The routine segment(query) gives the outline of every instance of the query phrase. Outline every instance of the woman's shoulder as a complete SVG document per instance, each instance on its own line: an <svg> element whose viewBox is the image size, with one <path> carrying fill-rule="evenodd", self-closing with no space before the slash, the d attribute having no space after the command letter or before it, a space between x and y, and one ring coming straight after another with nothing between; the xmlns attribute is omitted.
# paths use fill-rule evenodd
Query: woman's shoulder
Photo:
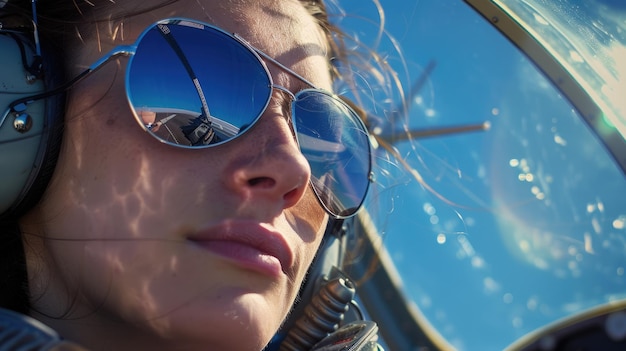
<svg viewBox="0 0 626 351"><path fill-rule="evenodd" d="M64 341L57 332L44 324L33 318L10 310L0 308L0 351L19 350L44 350L67 351L84 351L85 349L75 344Z"/></svg>

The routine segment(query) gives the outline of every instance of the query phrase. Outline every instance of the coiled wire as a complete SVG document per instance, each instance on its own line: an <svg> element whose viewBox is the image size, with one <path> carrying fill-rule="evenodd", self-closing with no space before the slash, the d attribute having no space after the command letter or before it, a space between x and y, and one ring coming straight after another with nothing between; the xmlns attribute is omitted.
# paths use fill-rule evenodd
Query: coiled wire
<svg viewBox="0 0 626 351"><path fill-rule="evenodd" d="M309 350L319 341L338 328L338 324L343 320L344 314L348 309L355 295L355 289L353 285L349 280L342 278L332 279L322 287L317 295L314 296L310 303L305 309L303 314L296 322L280 346L280 351L300 351Z"/></svg>

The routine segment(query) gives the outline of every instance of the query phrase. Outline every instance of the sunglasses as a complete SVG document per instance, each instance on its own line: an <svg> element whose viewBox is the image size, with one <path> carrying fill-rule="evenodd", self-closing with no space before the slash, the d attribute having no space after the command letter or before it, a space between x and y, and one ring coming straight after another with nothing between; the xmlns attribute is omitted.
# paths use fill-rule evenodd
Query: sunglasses
<svg viewBox="0 0 626 351"><path fill-rule="evenodd" d="M355 111L334 94L318 88L309 81L254 47L238 36L207 24L187 19L166 19L153 24L144 31L133 45L117 47L68 83L49 92L14 101L7 113L23 110L28 103L66 90L117 56L130 56L126 70L125 85L128 102L140 127L162 143L185 149L205 149L228 143L249 131L259 120L270 103L274 90L282 91L291 98L291 115L288 119L300 150L309 163L311 170L311 186L323 208L334 218L346 218L354 215L361 206L367 193L371 176L371 148L367 129ZM295 93L274 83L266 64L266 60L309 87Z"/></svg>

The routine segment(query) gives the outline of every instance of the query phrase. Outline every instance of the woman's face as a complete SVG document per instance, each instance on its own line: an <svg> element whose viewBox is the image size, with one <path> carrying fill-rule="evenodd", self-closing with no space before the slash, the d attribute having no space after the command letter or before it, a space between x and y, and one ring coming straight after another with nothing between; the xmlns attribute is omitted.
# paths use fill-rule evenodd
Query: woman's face
<svg viewBox="0 0 626 351"><path fill-rule="evenodd" d="M227 144L204 150L184 150L161 144L138 126L125 99L124 76L126 57L110 63L71 89L63 150L52 182L40 206L20 221L25 234L34 314L65 336L93 349L197 349L260 350L274 334L288 312L321 239L327 218L308 186L310 168L296 146L284 113L285 95L275 94L263 117L250 131ZM330 89L326 48L317 25L297 1L239 1L232 3L183 0L172 5L86 31L71 69L77 73L116 45L132 43L149 24L166 17L186 17L208 22L239 35L323 89ZM295 92L303 87L300 82L268 63L274 81ZM148 5L141 1L126 1L123 9Z"/></svg>

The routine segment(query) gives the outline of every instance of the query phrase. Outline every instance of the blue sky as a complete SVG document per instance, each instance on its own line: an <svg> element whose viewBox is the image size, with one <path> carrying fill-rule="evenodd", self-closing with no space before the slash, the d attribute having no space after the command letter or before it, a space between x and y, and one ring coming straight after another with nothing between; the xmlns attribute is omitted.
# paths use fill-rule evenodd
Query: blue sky
<svg viewBox="0 0 626 351"><path fill-rule="evenodd" d="M521 336L537 328L597 305L623 298L626 285L624 270L626 263L625 202L621 196L626 190L623 174L569 103L520 52L462 1L421 0L413 1L381 1L386 13L386 30L395 39L383 39L377 49L396 69L404 86L410 86L432 62L434 67L419 94L413 97L407 124L409 128L428 128L490 122L491 130L458 134L396 143L398 151L423 180L423 184L382 152L377 155L380 174L367 203L376 220L390 254L402 276L406 291L428 319L448 341L460 350L500 350ZM341 2L349 16L340 23L370 46L374 44L378 17L374 6L370 1ZM377 97L377 113L384 121L398 103L398 93Z"/></svg>

